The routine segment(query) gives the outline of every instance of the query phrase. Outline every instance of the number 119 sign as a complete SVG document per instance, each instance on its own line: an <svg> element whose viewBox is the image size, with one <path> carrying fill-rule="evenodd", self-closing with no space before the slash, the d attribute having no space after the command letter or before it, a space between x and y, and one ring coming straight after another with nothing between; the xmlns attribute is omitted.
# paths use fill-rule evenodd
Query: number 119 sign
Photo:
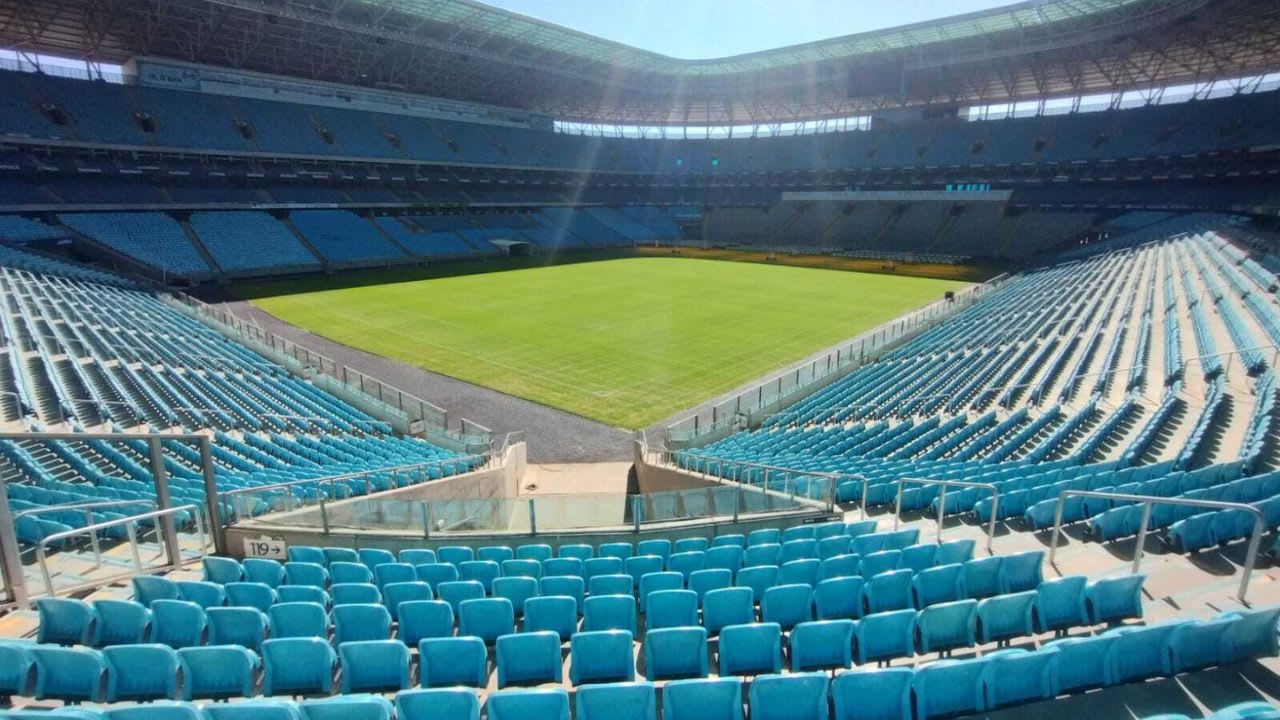
<svg viewBox="0 0 1280 720"><path fill-rule="evenodd" d="M287 545L283 540L272 538L264 537L262 538L244 538L244 545L245 557L281 560L286 560Z"/></svg>

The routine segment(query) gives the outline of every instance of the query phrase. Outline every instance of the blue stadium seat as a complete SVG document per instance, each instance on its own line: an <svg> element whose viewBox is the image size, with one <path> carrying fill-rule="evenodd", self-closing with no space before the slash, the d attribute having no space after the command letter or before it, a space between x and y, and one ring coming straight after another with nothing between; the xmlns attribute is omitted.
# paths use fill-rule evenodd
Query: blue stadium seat
<svg viewBox="0 0 1280 720"><path fill-rule="evenodd" d="M635 597L628 595L603 595L588 597L584 602L582 631L623 630L635 634L637 626Z"/></svg>
<svg viewBox="0 0 1280 720"><path fill-rule="evenodd" d="M765 544L749 545L744 553L743 562L744 567L771 566L776 566L780 565L782 553L781 545L776 543L767 543Z"/></svg>
<svg viewBox="0 0 1280 720"><path fill-rule="evenodd" d="M1035 590L1043 580L1042 571L1044 552L1039 550L1013 554L1004 556L999 571L999 585L1001 593L1014 593Z"/></svg>
<svg viewBox="0 0 1280 720"><path fill-rule="evenodd" d="M539 596L560 596L569 597L574 600L577 613L581 614L583 604L585 597L585 583L582 578L573 576L553 576L542 578L539 582Z"/></svg>
<svg viewBox="0 0 1280 720"><path fill-rule="evenodd" d="M625 561L635 555L633 545L628 542L613 542L611 543L602 543L597 548L596 555L599 557L612 557L621 559ZM661 571L660 567L657 571Z"/></svg>
<svg viewBox="0 0 1280 720"><path fill-rule="evenodd" d="M273 588L277 588L285 582L285 572L282 564L276 561L258 558L247 558L241 562L245 572L245 578L246 582L261 583ZM176 598L176 587L173 598ZM137 586L135 582L135 596Z"/></svg>
<svg viewBox="0 0 1280 720"><path fill-rule="evenodd" d="M515 620L514 609L511 602L505 598L484 598L462 601L458 607L458 634L477 637L489 645L493 644L499 636L515 632Z"/></svg>
<svg viewBox="0 0 1280 720"><path fill-rule="evenodd" d="M477 695L473 690L462 688L440 688L438 689L418 689L399 692L395 698L396 720L480 720L480 705Z"/></svg>
<svg viewBox="0 0 1280 720"><path fill-rule="evenodd" d="M507 599L511 604L516 617L522 617L524 613L524 607L527 600L536 597L539 592L538 580L533 577L521 575L519 576L501 577L494 580L493 587L493 597Z"/></svg>
<svg viewBox="0 0 1280 720"><path fill-rule="evenodd" d="M743 625L731 625L720 630L718 646L718 666L720 676L767 674L781 672L781 646L782 628L775 623L755 623Z"/></svg>
<svg viewBox="0 0 1280 720"><path fill-rule="evenodd" d="M332 584L371 584L373 580L373 573L364 563L348 562L332 562L328 568Z"/></svg>
<svg viewBox="0 0 1280 720"><path fill-rule="evenodd" d="M746 541L747 547L769 544L780 544L781 536L781 531L775 528L756 529L748 533Z"/></svg>
<svg viewBox="0 0 1280 720"><path fill-rule="evenodd" d="M722 545L710 547L706 552L705 569L724 569L735 575L742 567L745 553L744 548L737 545Z"/></svg>
<svg viewBox="0 0 1280 720"><path fill-rule="evenodd" d="M337 662L337 657L333 649L326 640L312 637L269 638L262 645L263 674L262 691L264 696L330 694L333 690L333 677Z"/></svg>
<svg viewBox="0 0 1280 720"><path fill-rule="evenodd" d="M373 570L374 582L385 594L387 588L392 585L416 583L420 581L415 567L405 563L395 563L389 562L376 565ZM329 572L333 572L332 566Z"/></svg>
<svg viewBox="0 0 1280 720"><path fill-rule="evenodd" d="M735 587L709 591L703 600L703 625L710 636L717 636L723 627L751 623L756 621L751 588Z"/></svg>
<svg viewBox="0 0 1280 720"><path fill-rule="evenodd" d="M1036 589L1036 599L1033 605L1033 619L1037 632L1054 631L1064 635L1069 628L1089 625L1089 619L1085 601L1087 578L1080 576L1068 576L1041 582Z"/></svg>
<svg viewBox="0 0 1280 720"><path fill-rule="evenodd" d="M598 558L593 557L583 561L583 576L588 585L588 590L593 579L600 576L624 574L625 564L621 559L612 557ZM633 586L637 583L637 579L633 577Z"/></svg>
<svg viewBox="0 0 1280 720"><path fill-rule="evenodd" d="M362 694L343 697L309 700L300 703L299 708L303 720L393 720L394 708L390 700L376 695Z"/></svg>
<svg viewBox="0 0 1280 720"><path fill-rule="evenodd" d="M227 594L227 605L234 607L252 607L264 613L268 612L270 607L278 601L277 593L272 587L264 583L252 582L227 583L224 588Z"/></svg>
<svg viewBox="0 0 1280 720"><path fill-rule="evenodd" d="M334 643L340 646L345 642L384 640L390 638L392 621L390 614L384 606L376 604L353 604L334 607L331 615L334 629Z"/></svg>
<svg viewBox="0 0 1280 720"><path fill-rule="evenodd" d="M692 551L672 554L666 560L668 570L679 574L686 580L692 572L705 569L706 565L706 551Z"/></svg>
<svg viewBox="0 0 1280 720"><path fill-rule="evenodd" d="M696 626L698 622L698 595L690 590L677 589L656 591L647 596L647 606L645 622L647 631L665 628Z"/></svg>
<svg viewBox="0 0 1280 720"><path fill-rule="evenodd" d="M645 574L663 572L664 563L662 558L657 556L634 556L626 558L624 562L624 570L626 574L631 575L638 589L641 579Z"/></svg>
<svg viewBox="0 0 1280 720"><path fill-rule="evenodd" d="M417 579L428 584L438 596L439 592L439 584L457 581L459 577L457 567L448 563L424 563L415 566L415 572Z"/></svg>
<svg viewBox="0 0 1280 720"><path fill-rule="evenodd" d="M1203 621L1192 620L1181 625L1174 630L1169 639L1169 650L1172 673L1179 673L1221 665L1234 659L1231 655L1229 638L1232 633L1232 626L1240 622L1240 617L1233 615L1220 615L1212 619Z"/></svg>
<svg viewBox="0 0 1280 720"><path fill-rule="evenodd" d="M526 599L523 627L523 632L540 631L555 632L563 641L567 641L577 628L577 603L572 597L556 595L545 595Z"/></svg>
<svg viewBox="0 0 1280 720"><path fill-rule="evenodd" d="M107 702L116 702L124 700L145 701L164 699L178 699L178 671L179 663L177 653L167 645L151 644L114 646L104 649L102 654L107 666L105 698Z"/></svg>
<svg viewBox="0 0 1280 720"><path fill-rule="evenodd" d="M454 637L428 638L419 641L419 683L422 688L462 685L472 687L485 687L487 680L487 651L484 642L477 637Z"/></svg>
<svg viewBox="0 0 1280 720"><path fill-rule="evenodd" d="M861 556L859 573L865 578L869 579L880 574L898 569L902 554L901 550L884 550Z"/></svg>
<svg viewBox="0 0 1280 720"><path fill-rule="evenodd" d="M644 640L645 677L648 681L659 680L708 677L708 664L707 632L704 627L675 627L647 630Z"/></svg>
<svg viewBox="0 0 1280 720"><path fill-rule="evenodd" d="M1000 650L985 656L988 662L984 672L983 683L985 696L984 701L987 708L992 709L1041 700L1053 699L1058 693L1058 651L1050 646L1035 652L1018 649Z"/></svg>
<svg viewBox="0 0 1280 720"><path fill-rule="evenodd" d="M271 626L271 637L276 638L309 637L327 638L328 632L328 616L323 606L316 603L296 603L282 602L271 607L268 614Z"/></svg>
<svg viewBox="0 0 1280 720"><path fill-rule="evenodd" d="M965 599L964 578L965 574L963 565L957 563L938 566L923 570L916 574L912 581L912 594L914 605L919 610L934 604L949 602Z"/></svg>
<svg viewBox="0 0 1280 720"><path fill-rule="evenodd" d="M372 571L381 565L399 562L412 566L418 564L405 558L397 559L395 554L388 550L379 548L360 548L356 553L356 559ZM423 556L411 554L410 558L415 559ZM435 556L430 550L417 552L431 553L431 557ZM330 549L326 548L326 556L330 557ZM432 562L435 560L421 560L418 562ZM402 550L401 556L407 551ZM343 555L349 559L350 555Z"/></svg>
<svg viewBox="0 0 1280 720"><path fill-rule="evenodd" d="M205 611L208 624L208 644L213 645L238 645L257 651L268 634L269 622L267 615L255 608L243 607L216 607Z"/></svg>
<svg viewBox="0 0 1280 720"><path fill-rule="evenodd" d="M109 720L204 720L204 716L199 708L187 702L166 702L150 703L128 706L115 706L104 711L103 716Z"/></svg>
<svg viewBox="0 0 1280 720"><path fill-rule="evenodd" d="M477 560L473 561L464 561L458 565L459 576L461 581L474 581L481 585L486 595L491 593L493 580L501 575L501 566L496 562L484 560Z"/></svg>
<svg viewBox="0 0 1280 720"><path fill-rule="evenodd" d="M202 569L203 577L206 581L224 585L231 583L241 582L244 578L244 570L239 561L232 558L219 557L210 555L202 559Z"/></svg>
<svg viewBox="0 0 1280 720"><path fill-rule="evenodd" d="M1150 626L1127 626L1108 630L1105 634L1117 636L1114 660L1115 664L1116 682L1124 683L1171 675L1173 671L1169 649L1170 638L1183 622L1179 621Z"/></svg>
<svg viewBox="0 0 1280 720"><path fill-rule="evenodd" d="M802 672L785 675L763 675L755 678L749 687L749 712L752 720L829 720L829 680L827 675L821 672L807 673Z"/></svg>
<svg viewBox="0 0 1280 720"><path fill-rule="evenodd" d="M916 612L912 610L900 610L867 616L858 622L855 629L857 664L862 665L872 662L884 663L896 658L912 656L914 649L914 636Z"/></svg>
<svg viewBox="0 0 1280 720"><path fill-rule="evenodd" d="M224 606L226 598L223 586L213 583L198 581L176 581L179 591L179 599L194 603L205 609Z"/></svg>
<svg viewBox="0 0 1280 720"><path fill-rule="evenodd" d="M956 648L975 646L975 627L977 616L978 600L961 600L932 605L919 611L916 622L917 647L921 653L937 652L944 654Z"/></svg>
<svg viewBox="0 0 1280 720"><path fill-rule="evenodd" d="M865 669L857 672L839 673L833 678L830 689L834 710L831 720L912 720L911 687L914 674L910 668L886 668L877 670Z"/></svg>
<svg viewBox="0 0 1280 720"><path fill-rule="evenodd" d="M150 608L152 601L162 599L177 600L180 596L177 584L170 579L149 575L136 575L131 580L135 600ZM278 567L277 563L272 564Z"/></svg>
<svg viewBox="0 0 1280 720"><path fill-rule="evenodd" d="M125 600L98 600L93 602L92 609L96 617L90 642L92 646L99 648L124 644L136 644L144 642L149 632L152 619L150 611L139 603Z"/></svg>
<svg viewBox="0 0 1280 720"><path fill-rule="evenodd" d="M358 551L350 548L334 547L321 547L324 556L326 565L331 568L333 564L340 562L361 562L361 557ZM386 557L381 553L391 554L387 551L379 550L374 550L380 557ZM379 563L375 562L367 566L370 568Z"/></svg>
<svg viewBox="0 0 1280 720"><path fill-rule="evenodd" d="M763 622L777 623L785 630L789 630L799 624L813 619L813 590L808 584L793 584L791 585L777 585L766 590L761 601L761 618Z"/></svg>
<svg viewBox="0 0 1280 720"><path fill-rule="evenodd" d="M713 590L732 587L733 575L730 570L723 568L698 570L689 575L687 585L689 590L693 591L698 597L699 606L701 606L706 594Z"/></svg>
<svg viewBox="0 0 1280 720"><path fill-rule="evenodd" d="M709 539L705 537L687 537L677 539L672 546L671 553L696 552L704 552L710 549L711 543ZM639 552L639 545L637 545L638 554L649 554L662 555L662 552L652 553Z"/></svg>
<svg viewBox="0 0 1280 720"><path fill-rule="evenodd" d="M482 599L487 595L484 587L481 583L474 581L461 580L452 582L442 582L435 588L436 596L440 599L450 604L456 617L459 616L459 605L463 602L469 600Z"/></svg>
<svg viewBox="0 0 1280 720"><path fill-rule="evenodd" d="M594 557L594 547L586 544L571 544L560 546L557 552L557 558L574 558L584 562Z"/></svg>
<svg viewBox="0 0 1280 720"><path fill-rule="evenodd" d="M501 565L501 573L502 577L509 578L524 577L536 580L542 578L542 565L540 561L529 559L511 559L504 561Z"/></svg>
<svg viewBox="0 0 1280 720"><path fill-rule="evenodd" d="M744 720L741 679L734 677L717 677L719 678L677 680L665 684L663 690L663 709L662 716L664 720Z"/></svg>
<svg viewBox="0 0 1280 720"><path fill-rule="evenodd" d="M553 632L528 629L523 633L501 636L494 645L497 670L497 687L501 689L513 685L537 684L547 682L560 682L562 678L561 636Z"/></svg>
<svg viewBox="0 0 1280 720"><path fill-rule="evenodd" d="M527 544L516 547L514 555L516 559L525 560L530 560L541 563L553 558L553 551L550 545L544 544Z"/></svg>
<svg viewBox="0 0 1280 720"><path fill-rule="evenodd" d="M1032 615L1037 595L1034 590L986 598L978 603L977 611L978 629L978 640L983 643L995 641L1002 645L1012 638L1032 635L1034 631Z"/></svg>
<svg viewBox="0 0 1280 720"><path fill-rule="evenodd" d="M677 572L655 572L646 574L640 578L638 587L639 605L641 612L646 613L650 612L648 606L650 595L656 592L663 591L679 590L684 588L684 576Z"/></svg>
<svg viewBox="0 0 1280 720"><path fill-rule="evenodd" d="M301 717L296 705L292 701L258 700L251 700L243 702L222 704L206 704L202 709L205 720L300 720Z"/></svg>
<svg viewBox="0 0 1280 720"><path fill-rule="evenodd" d="M67 598L38 598L36 602L39 622L37 641L42 644L89 645L99 620L93 606L82 600Z"/></svg>
<svg viewBox="0 0 1280 720"><path fill-rule="evenodd" d="M494 562L500 566L504 561L514 559L515 555L513 549L507 546L486 546L479 548L476 552L476 559L480 561Z"/></svg>
<svg viewBox="0 0 1280 720"><path fill-rule="evenodd" d="M474 561L475 557L473 549L467 546L444 546L437 548L436 552L439 562L454 565L456 568L464 562Z"/></svg>
<svg viewBox="0 0 1280 720"><path fill-rule="evenodd" d="M606 574L604 575L596 575L590 578L587 588L589 596L622 595L629 596L633 595L635 582L630 575L622 574ZM616 560L616 558L610 558L607 560Z"/></svg>
<svg viewBox="0 0 1280 720"><path fill-rule="evenodd" d="M980 599L990 597L1000 593L1000 567L1005 557L998 555L970 560L963 563L964 571L964 585L967 596L971 598Z"/></svg>
<svg viewBox="0 0 1280 720"><path fill-rule="evenodd" d="M219 699L251 696L256 674L261 664L258 654L241 646L208 646L184 648L177 651L181 667L183 700L204 699Z"/></svg>
<svg viewBox="0 0 1280 720"><path fill-rule="evenodd" d="M938 546L930 543L910 546L901 551L898 567L911 570L917 573L934 566Z"/></svg>
<svg viewBox="0 0 1280 720"><path fill-rule="evenodd" d="M1238 621L1229 626L1225 635L1224 661L1235 662L1257 657L1274 657L1280 654L1280 638L1270 630L1276 627L1280 613L1280 607L1273 607L1244 611L1234 611L1223 615L1238 617Z"/></svg>
<svg viewBox="0 0 1280 720"><path fill-rule="evenodd" d="M789 540L782 543L781 548L780 565L796 560L807 559L817 559L817 541L811 538L799 539Z"/></svg>
<svg viewBox="0 0 1280 720"><path fill-rule="evenodd" d="M415 572L419 565L438 563L438 558L434 550L419 548L406 548L400 550L396 561L414 566Z"/></svg>
<svg viewBox="0 0 1280 720"><path fill-rule="evenodd" d="M330 596L334 607L353 604L381 604L383 600L382 594L376 585L369 583L337 583L330 587Z"/></svg>
<svg viewBox="0 0 1280 720"><path fill-rule="evenodd" d="M292 545L286 551L287 562L294 562L326 565L328 561L323 548L310 546Z"/></svg>
<svg viewBox="0 0 1280 720"><path fill-rule="evenodd" d="M816 617L821 620L840 619L853 619L861 617L863 605L862 599L863 579L857 575L853 576L832 578L820 581L814 591Z"/></svg>
<svg viewBox="0 0 1280 720"><path fill-rule="evenodd" d="M332 601L325 589L312 586L294 586L284 585L276 589L278 603L307 603L316 604L327 609Z"/></svg>
<svg viewBox="0 0 1280 720"><path fill-rule="evenodd" d="M647 682L621 682L584 686L575 691L575 719L580 720L656 720L656 694L654 686Z"/></svg>
<svg viewBox="0 0 1280 720"><path fill-rule="evenodd" d="M942 660L926 664L917 669L912 681L913 694L916 700L916 720L926 720L931 717L982 712L986 709L984 693L983 678L988 661L984 658L959 660Z"/></svg>
<svg viewBox="0 0 1280 720"><path fill-rule="evenodd" d="M568 694L562 687L552 689L538 689L516 690L489 695L486 707L488 720L570 720L570 703Z"/></svg>
<svg viewBox="0 0 1280 720"><path fill-rule="evenodd" d="M665 539L652 539L640 541L636 545L636 555L652 555L668 559L672 553L672 541Z"/></svg>
<svg viewBox="0 0 1280 720"><path fill-rule="evenodd" d="M324 589L329 585L329 577L327 569L319 563L293 562L286 562L284 566L285 574L285 581L287 585L294 585L309 586Z"/></svg>
<svg viewBox="0 0 1280 720"><path fill-rule="evenodd" d="M410 686L409 673L410 654L407 647L398 640L349 641L339 644L338 651L342 669L341 682L341 691L344 695L359 692L389 692L406 689Z"/></svg>
<svg viewBox="0 0 1280 720"><path fill-rule="evenodd" d="M628 682L634 680L634 659L632 643L633 634L626 630L579 631L570 640L570 681L575 685L591 682Z"/></svg>
<svg viewBox="0 0 1280 720"><path fill-rule="evenodd" d="M1106 634L1091 637L1064 638L1056 640L1046 646L1056 648L1058 653L1058 684L1060 692L1076 692L1116 684L1115 668L1116 664L1117 636Z"/></svg>
<svg viewBox="0 0 1280 720"><path fill-rule="evenodd" d="M1085 591L1086 606L1090 622L1094 624L1104 623L1115 624L1125 619L1139 619L1143 616L1142 597L1142 586L1145 581L1145 575L1138 574L1092 581L1088 584Z"/></svg>
<svg viewBox="0 0 1280 720"><path fill-rule="evenodd" d="M862 590L864 613L877 613L913 607L912 592L913 573L909 570L894 570L879 574L866 580Z"/></svg>
<svg viewBox="0 0 1280 720"><path fill-rule="evenodd" d="M205 611L197 604L179 600L166 600L162 599L153 601L150 608L153 615L152 641L178 649L185 647L198 646L204 643L207 620Z"/></svg>
<svg viewBox="0 0 1280 720"><path fill-rule="evenodd" d="M735 586L752 589L753 603L759 603L767 589L777 584L778 569L777 565L758 566L744 567L737 575L735 579Z"/></svg>
<svg viewBox="0 0 1280 720"><path fill-rule="evenodd" d="M55 699L70 703L86 701L95 702L102 700L104 689L103 685L107 662L101 652L96 650L40 645L35 645L28 649L36 670L33 694L36 700Z"/></svg>
<svg viewBox="0 0 1280 720"><path fill-rule="evenodd" d="M790 633L789 639L791 670L795 672L844 669L851 668L853 660L853 641L855 626L854 620L844 619L807 622L796 625Z"/></svg>
<svg viewBox="0 0 1280 720"><path fill-rule="evenodd" d="M446 602L435 600L406 601L400 605L400 616L396 631L398 639L408 647L416 648L421 640L427 638L450 637L453 633L454 616L451 607Z"/></svg>
<svg viewBox="0 0 1280 720"><path fill-rule="evenodd" d="M821 562L816 559L810 558L789 561L780 566L778 576L778 585L801 584L806 585L812 589L818 584L821 567Z"/></svg>
<svg viewBox="0 0 1280 720"><path fill-rule="evenodd" d="M972 559L976 541L969 539L960 539L946 542L939 544L934 559L934 564L938 566L963 563Z"/></svg>
<svg viewBox="0 0 1280 720"><path fill-rule="evenodd" d="M542 561L542 572L544 578L550 577L567 576L579 578L584 578L585 571L583 561L577 558L553 558Z"/></svg>

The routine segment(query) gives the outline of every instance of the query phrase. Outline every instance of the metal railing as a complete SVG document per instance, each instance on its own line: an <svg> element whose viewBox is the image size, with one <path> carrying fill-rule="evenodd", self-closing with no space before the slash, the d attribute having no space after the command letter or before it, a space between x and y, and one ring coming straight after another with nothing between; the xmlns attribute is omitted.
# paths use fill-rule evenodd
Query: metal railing
<svg viewBox="0 0 1280 720"><path fill-rule="evenodd" d="M94 524L94 511L103 508L136 506L140 505L147 506L153 511L158 509L156 502L149 500L117 500L66 504L40 507L25 510L12 514L15 525L20 518L31 516L69 512L83 513L86 526ZM102 565L102 557L100 541L96 533L91 533L90 540L95 558L94 570Z"/></svg>
<svg viewBox="0 0 1280 720"><path fill-rule="evenodd" d="M193 504L177 506L71 529L46 536L36 544L36 559L48 594L52 596L57 594L48 566L46 547L52 543L64 541L87 533L92 538L96 538L98 531L125 525L133 559L134 571L122 573L108 578L96 578L82 587L98 587L112 581L143 573L144 569L138 546L137 524L142 521L159 519L165 522L157 523L166 535L163 544L168 554L166 568L177 570L184 564L178 544L177 532L173 522L175 515L190 513L194 520L200 540L200 552L194 560L201 559L208 544L203 517L202 508ZM63 588L64 592L80 588Z"/></svg>
<svg viewBox="0 0 1280 720"><path fill-rule="evenodd" d="M339 475L296 480L218 492L218 503L220 507L229 507L232 513L226 524L234 524L240 520L242 515L252 516L246 505L239 502L240 497L284 490L280 495L285 498L285 507L278 510L288 511L309 506L304 501L295 506L292 488L300 486L316 486L315 498L327 533L327 518L324 508L327 497L320 490L322 485L336 485L345 489L345 496L332 499L345 499L356 496L347 483L354 480L363 480L365 488L364 496L372 494L374 486L371 480L372 476L384 476L389 478L391 490L417 483L411 482L401 484L396 481L397 475L423 473L431 469L446 465L468 464L477 467L484 465L490 458L483 455L471 455L391 467L373 469Z"/></svg>
<svg viewBox="0 0 1280 720"><path fill-rule="evenodd" d="M1116 493L1101 491L1068 490L1060 493L1056 501L1053 530L1048 561L1055 566L1056 552L1061 534L1062 517L1066 499L1073 497L1089 497L1138 503L1143 507L1138 532L1131 573L1139 572L1144 554L1144 546L1149 527L1152 507L1157 504L1197 507L1211 509L1244 511L1254 516L1254 528L1249 542L1237 597L1241 602L1245 602L1249 583L1256 563L1262 535L1266 532L1265 516L1260 509L1252 505L1242 503L1189 499L1185 498Z"/></svg>
<svg viewBox="0 0 1280 720"><path fill-rule="evenodd" d="M796 488L793 482L794 477L820 478L827 482L825 497L826 509L830 512L835 510L835 490L842 480L861 479L865 486L866 478L859 474L850 474L838 472L814 471L802 470L748 461L729 460L718 457L686 452L676 452L672 457L673 461L678 458L684 458L702 461L705 468L710 463L714 463L715 471L686 468L676 465L680 469L710 476L726 482L740 483L772 492L779 492L794 499L796 495ZM750 470L759 470L763 473L760 483L748 482L724 474L726 467ZM779 491L769 488L770 473L783 475L783 489ZM802 499L817 500L805 494Z"/></svg>
<svg viewBox="0 0 1280 720"><path fill-rule="evenodd" d="M901 478L896 481L896 494L894 518L894 530L898 528L901 515L901 509L903 488L905 484L934 485L944 488L938 495L937 530L937 542L941 544L944 525L946 498L945 487L979 488L991 491L993 495L991 514L987 530L987 544L986 548L989 554L994 555L993 544L999 499L999 488L991 483L950 480L942 480L919 478Z"/></svg>

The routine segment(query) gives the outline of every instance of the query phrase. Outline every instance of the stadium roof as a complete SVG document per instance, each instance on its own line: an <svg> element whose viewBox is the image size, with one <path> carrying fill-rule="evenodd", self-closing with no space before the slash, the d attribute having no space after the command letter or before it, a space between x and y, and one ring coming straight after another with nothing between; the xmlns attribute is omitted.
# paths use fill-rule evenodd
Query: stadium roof
<svg viewBox="0 0 1280 720"><path fill-rule="evenodd" d="M719 59L682 61L467 0L0 0L0 45L113 62L145 55L520 108L568 120L651 125L728 125L765 124L866 114L888 108L985 104L1138 89L1248 75L1280 68L1280 2L1254 0L1038 0L944 19Z"/></svg>

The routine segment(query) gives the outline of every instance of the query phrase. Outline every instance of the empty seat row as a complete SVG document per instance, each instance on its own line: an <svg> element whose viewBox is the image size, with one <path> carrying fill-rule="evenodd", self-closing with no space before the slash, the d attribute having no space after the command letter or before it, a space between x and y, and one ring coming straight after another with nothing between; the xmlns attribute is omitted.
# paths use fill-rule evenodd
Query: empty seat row
<svg viewBox="0 0 1280 720"><path fill-rule="evenodd" d="M847 667L846 647L829 639L845 637L825 623L814 623L814 638L791 638L792 674L780 675L782 650L777 626L736 626L721 638L718 679L706 678L705 653L689 667L653 674L679 678L663 686L663 720L743 717L741 675L754 676L746 695L751 717L817 720L876 717L906 720L982 712L1096 688L1135 682L1280 654L1276 631L1280 606L1258 610L1222 613L1214 618L1110 629L1097 636L1056 639L1037 650L1004 649L975 658L929 662L910 668L862 669L829 677L823 670ZM98 651L1 643L0 662L6 685L0 693L77 701L107 698L145 700L177 697L177 664L182 666L183 697L236 697L234 682L217 695L185 692L185 685L204 685L208 676L235 677L222 655L246 651L235 648L192 648L176 651L156 645ZM341 666L343 696L329 700L334 716L391 719L388 702L347 693L397 691L398 718L478 719L479 703L473 691L463 688L408 690L409 657L403 646L387 641L352 643L340 649L341 663L327 644L313 639L270 640L264 655L264 695L325 695L333 692L333 671ZM656 718L654 686L635 682L629 632L580 633L570 650L571 679L576 686L577 718ZM559 639L549 633L502 636L496 646L500 691L488 695L489 718L569 717L568 694L562 689L512 690L508 687L560 680ZM227 705L245 712L243 720L276 716L251 714L250 709L273 706L250 702ZM149 714L165 716L177 705L147 705ZM482 664L484 646L474 639L454 638L455 642L470 642ZM653 662L646 653L646 665L671 669L666 661ZM297 710L279 716L280 720L299 720ZM455 675L465 681L465 668L454 662ZM251 674L237 680L244 689L252 683ZM371 701L382 709L358 708ZM534 645L557 650L548 655Z"/></svg>

